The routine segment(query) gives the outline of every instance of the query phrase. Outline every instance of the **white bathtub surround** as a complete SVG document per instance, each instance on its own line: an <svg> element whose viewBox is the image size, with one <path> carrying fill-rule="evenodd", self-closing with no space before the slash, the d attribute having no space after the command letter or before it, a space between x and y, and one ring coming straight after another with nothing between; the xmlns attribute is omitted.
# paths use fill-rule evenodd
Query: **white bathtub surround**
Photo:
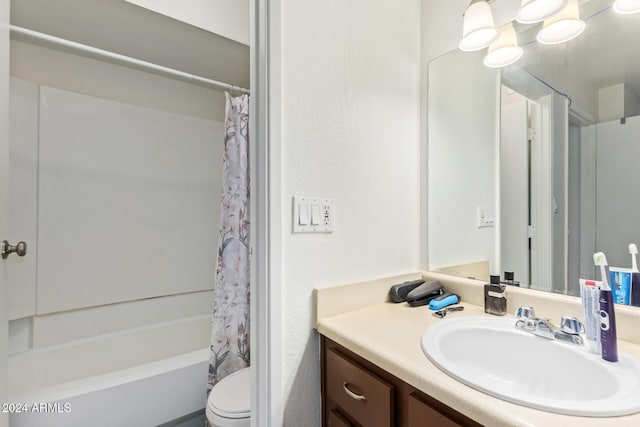
<svg viewBox="0 0 640 427"><path fill-rule="evenodd" d="M211 338L211 351L208 381L208 391L225 376L249 365L249 275L250 271L249 256L249 180L248 147L249 97L245 95L234 98L226 93L226 113L222 197L220 215L220 232L218 248L218 260L214 290L213 319Z"/></svg>
<svg viewBox="0 0 640 427"><path fill-rule="evenodd" d="M86 425L96 426L159 425L203 409L206 402L205 388L209 352L208 343L210 316L206 315L128 330L35 350L11 356L9 360L9 401L29 404L40 403L58 404L59 412L38 413L30 412L11 415L11 427L22 427ZM65 413L65 403L71 410Z"/></svg>
<svg viewBox="0 0 640 427"><path fill-rule="evenodd" d="M11 137L10 226L14 240L28 239L31 257L9 259L4 262L9 275L8 312L10 320L192 292L212 290L215 275L216 229L210 226L218 216L221 167L223 123L133 105L40 85L11 78ZM138 250L121 250L135 246Z"/></svg>

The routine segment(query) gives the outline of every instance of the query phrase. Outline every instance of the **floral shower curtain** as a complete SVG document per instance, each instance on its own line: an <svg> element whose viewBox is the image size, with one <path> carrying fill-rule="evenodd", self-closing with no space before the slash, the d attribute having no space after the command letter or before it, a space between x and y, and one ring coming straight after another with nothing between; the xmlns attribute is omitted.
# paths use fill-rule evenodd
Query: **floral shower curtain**
<svg viewBox="0 0 640 427"><path fill-rule="evenodd" d="M249 171L248 138L249 96L245 95L235 98L226 93L226 109L221 210L220 215L220 229L213 309L211 348L207 394L217 382L227 375L242 368L249 366L249 298L250 294L249 281Z"/></svg>

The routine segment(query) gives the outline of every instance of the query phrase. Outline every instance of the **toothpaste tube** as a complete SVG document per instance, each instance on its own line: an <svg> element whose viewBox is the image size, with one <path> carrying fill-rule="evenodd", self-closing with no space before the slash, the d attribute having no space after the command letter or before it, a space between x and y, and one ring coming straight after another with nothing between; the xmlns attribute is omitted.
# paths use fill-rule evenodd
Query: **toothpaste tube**
<svg viewBox="0 0 640 427"><path fill-rule="evenodd" d="M592 280L580 279L580 290L582 301L584 320L586 344L586 348L591 352L597 354L601 354L601 338L599 294L601 286L601 282Z"/></svg>

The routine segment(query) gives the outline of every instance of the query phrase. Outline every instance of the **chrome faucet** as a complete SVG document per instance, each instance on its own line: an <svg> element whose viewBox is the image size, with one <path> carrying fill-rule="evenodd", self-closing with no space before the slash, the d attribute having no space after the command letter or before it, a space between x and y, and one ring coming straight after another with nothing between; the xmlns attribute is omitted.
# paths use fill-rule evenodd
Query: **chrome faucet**
<svg viewBox="0 0 640 427"><path fill-rule="evenodd" d="M568 316L563 316L561 320L561 324L559 328L553 324L550 320L536 317L533 307L520 307L516 312L517 319L515 326L516 328L544 338L551 339L578 345L583 345L583 340L580 334L584 332L584 326L577 318Z"/></svg>

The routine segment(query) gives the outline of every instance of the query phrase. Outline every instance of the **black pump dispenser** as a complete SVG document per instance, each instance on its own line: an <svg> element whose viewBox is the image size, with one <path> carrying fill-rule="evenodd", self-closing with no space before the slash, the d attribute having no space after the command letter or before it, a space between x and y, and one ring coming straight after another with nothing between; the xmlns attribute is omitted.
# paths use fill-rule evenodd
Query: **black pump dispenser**
<svg viewBox="0 0 640 427"><path fill-rule="evenodd" d="M500 276L496 275L490 275L490 283L484 285L484 299L485 313L502 316L506 314L507 304L505 293L506 289L506 285L500 283Z"/></svg>

